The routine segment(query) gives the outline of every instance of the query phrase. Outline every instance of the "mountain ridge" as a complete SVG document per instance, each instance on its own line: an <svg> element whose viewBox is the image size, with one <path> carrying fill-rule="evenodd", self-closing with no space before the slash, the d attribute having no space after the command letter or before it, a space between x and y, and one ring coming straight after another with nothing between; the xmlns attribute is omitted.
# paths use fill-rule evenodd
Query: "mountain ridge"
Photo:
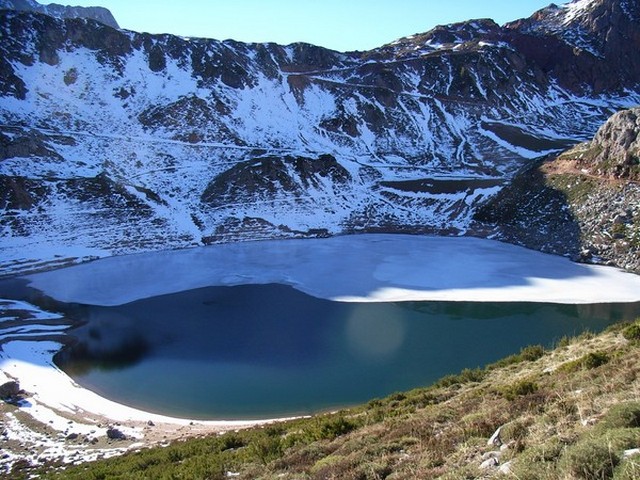
<svg viewBox="0 0 640 480"><path fill-rule="evenodd" d="M94 20L116 29L120 28L112 13L106 8L97 6L93 7L66 6L54 3L48 4L41 4L34 0L0 0L0 9L8 9L22 11L28 11L42 13L51 16L61 18L86 18Z"/></svg>

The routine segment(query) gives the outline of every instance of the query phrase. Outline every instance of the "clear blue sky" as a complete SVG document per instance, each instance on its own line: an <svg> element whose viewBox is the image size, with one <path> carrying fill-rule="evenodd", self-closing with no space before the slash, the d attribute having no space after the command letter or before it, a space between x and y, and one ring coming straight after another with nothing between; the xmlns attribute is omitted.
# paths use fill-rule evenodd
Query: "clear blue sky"
<svg viewBox="0 0 640 480"><path fill-rule="evenodd" d="M173 0L67 0L63 2L57 2L84 6L99 5L109 8L122 28L153 33L170 33L185 36L204 37L222 40L230 38L247 42L273 42L284 44L302 41L342 51L371 49L407 35L425 32L437 25L477 18L492 18L499 24L529 16L535 11L549 4L552 0L185 0L180 2Z"/></svg>

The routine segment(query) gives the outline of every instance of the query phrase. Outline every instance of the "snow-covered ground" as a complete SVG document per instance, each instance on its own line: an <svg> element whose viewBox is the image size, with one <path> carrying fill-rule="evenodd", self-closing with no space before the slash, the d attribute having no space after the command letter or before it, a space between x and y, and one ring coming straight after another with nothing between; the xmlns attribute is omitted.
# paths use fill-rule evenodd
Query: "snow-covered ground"
<svg viewBox="0 0 640 480"><path fill-rule="evenodd" d="M362 302L420 300L477 301L524 301L574 303L640 302L640 276L607 267L576 264L565 259L489 240L401 235L372 234L308 240L286 240L224 244L200 248L112 257L27 277L32 286L61 301L106 305L116 305L144 298L207 286L267 283L282 283L319 297L341 301ZM117 455L127 450L199 433L236 429L254 422L206 422L160 416L118 404L80 387L54 365L52 359L61 344L44 338L62 334L67 324L59 315L42 311L24 302L0 299L0 384L12 379L17 380L26 393L17 407L2 406L5 445L17 445L0 463L0 472L21 458L36 463L58 458L66 462L86 461L101 456ZM128 440L122 443L107 440L107 428L115 424Z"/></svg>

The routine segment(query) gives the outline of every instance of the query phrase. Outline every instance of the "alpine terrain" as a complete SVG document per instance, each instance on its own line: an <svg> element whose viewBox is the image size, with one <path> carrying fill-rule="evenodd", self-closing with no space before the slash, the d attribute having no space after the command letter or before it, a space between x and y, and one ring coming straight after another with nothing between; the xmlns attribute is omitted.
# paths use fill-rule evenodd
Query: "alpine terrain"
<svg viewBox="0 0 640 480"><path fill-rule="evenodd" d="M500 26L488 18L443 26L364 52L338 52L307 44L254 44L132 32L118 29L113 17L102 10L41 6L32 0L0 1L0 241L2 273L30 271L98 256L242 240L379 231L490 236L587 259L602 258L637 269L637 241L629 261L607 254L616 246L583 240L580 229L590 222L577 220L560 192L557 202L538 206L561 208L550 216L524 206L534 205L534 162L588 140L614 112L640 104L640 4L634 0L577 0L561 6L552 5L527 18ZM601 171L574 152L577 171L589 170L589 178L622 174L614 164ZM638 213L620 199L615 225L637 225ZM492 202L510 192L514 212L507 219ZM551 248L549 224L563 230L562 247ZM594 145L588 156L594 162L616 149ZM626 157L630 181L637 181L637 153ZM517 228L513 215L522 213L528 219ZM513 189L514 178L528 188ZM607 136L601 129L594 143Z"/></svg>

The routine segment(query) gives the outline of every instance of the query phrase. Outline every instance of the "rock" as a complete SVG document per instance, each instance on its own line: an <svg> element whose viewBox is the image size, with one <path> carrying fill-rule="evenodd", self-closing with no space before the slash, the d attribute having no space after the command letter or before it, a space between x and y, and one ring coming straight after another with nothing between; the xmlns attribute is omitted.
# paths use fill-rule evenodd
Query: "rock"
<svg viewBox="0 0 640 480"><path fill-rule="evenodd" d="M47 5L41 4L34 0L9 0L3 8L11 8L21 11L32 11L48 15L59 18L85 18L97 21L113 28L119 29L119 25L109 10L103 7L93 7L65 6L53 3Z"/></svg>
<svg viewBox="0 0 640 480"><path fill-rule="evenodd" d="M499 460L493 457L486 460L481 463L480 468L484 470L493 468L498 466L499 464Z"/></svg>
<svg viewBox="0 0 640 480"><path fill-rule="evenodd" d="M503 464L504 465L499 466L498 471L503 474L507 475L511 473L511 471L512 461L509 461Z"/></svg>
<svg viewBox="0 0 640 480"><path fill-rule="evenodd" d="M116 428L111 427L107 429L107 437L112 440L125 440L126 436L120 430Z"/></svg>
<svg viewBox="0 0 640 480"><path fill-rule="evenodd" d="M634 180L640 180L640 108L636 107L616 113L599 129L590 145L589 166L602 175L617 178L626 178ZM626 220L627 212L622 212L619 217Z"/></svg>
<svg viewBox="0 0 640 480"><path fill-rule="evenodd" d="M66 440L75 440L80 436L76 433L71 433L66 436Z"/></svg>
<svg viewBox="0 0 640 480"><path fill-rule="evenodd" d="M151 427L155 426L155 423L153 421L149 420L147 423L147 426Z"/></svg>
<svg viewBox="0 0 640 480"><path fill-rule="evenodd" d="M490 438L486 444L490 446L494 445L499 447L503 443L500 436L501 434L502 427L501 425L494 433Z"/></svg>
<svg viewBox="0 0 640 480"><path fill-rule="evenodd" d="M634 449L629 449L624 451L622 457L624 459L640 454L640 448L632 448Z"/></svg>
<svg viewBox="0 0 640 480"><path fill-rule="evenodd" d="M482 460L487 460L491 458L494 458L498 460L500 459L502 455L502 451L489 451L491 452L487 452L482 455Z"/></svg>
<svg viewBox="0 0 640 480"><path fill-rule="evenodd" d="M16 397L20 392L20 387L18 382L14 381L8 381L0 386L0 398L5 399L10 399Z"/></svg>

